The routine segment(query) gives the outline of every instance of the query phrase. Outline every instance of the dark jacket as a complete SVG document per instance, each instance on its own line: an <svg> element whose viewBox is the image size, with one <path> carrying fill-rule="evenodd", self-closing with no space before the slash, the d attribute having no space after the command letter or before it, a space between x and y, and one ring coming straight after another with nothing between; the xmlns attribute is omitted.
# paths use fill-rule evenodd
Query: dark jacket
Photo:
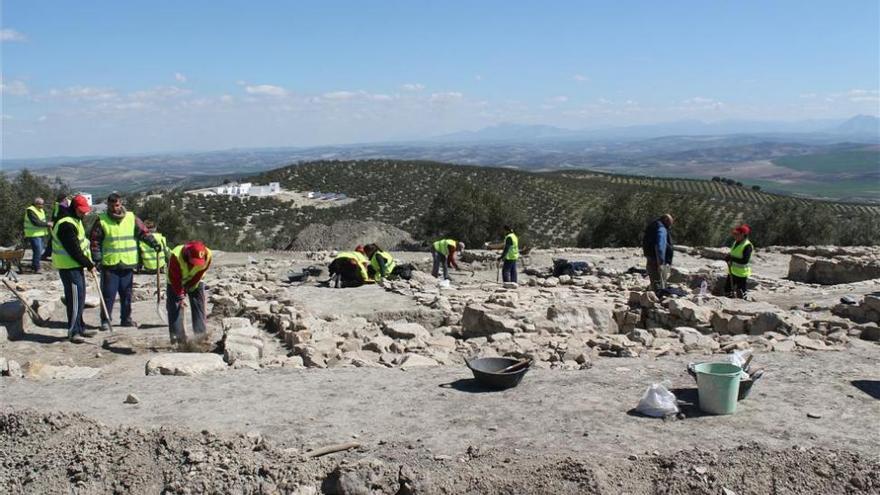
<svg viewBox="0 0 880 495"><path fill-rule="evenodd" d="M672 239L668 229L659 218L646 226L643 238L643 254L646 258L658 260L658 264L671 264L673 259L674 252Z"/></svg>
<svg viewBox="0 0 880 495"><path fill-rule="evenodd" d="M34 226L43 227L48 227L48 220L40 220L37 216L32 210L28 209L26 212L28 217L30 221Z"/></svg>
<svg viewBox="0 0 880 495"><path fill-rule="evenodd" d="M78 234L75 226L69 223L65 222L58 227L58 239L65 251L81 265L87 269L93 268L94 264L85 254L81 249L80 243L77 237ZM75 215L69 212L65 212L59 219L69 215L78 221L80 221Z"/></svg>

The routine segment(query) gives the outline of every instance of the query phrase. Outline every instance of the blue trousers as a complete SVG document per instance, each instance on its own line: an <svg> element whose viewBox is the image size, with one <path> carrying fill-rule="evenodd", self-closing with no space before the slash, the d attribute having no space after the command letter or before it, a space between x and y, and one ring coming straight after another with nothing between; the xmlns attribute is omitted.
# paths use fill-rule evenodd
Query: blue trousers
<svg viewBox="0 0 880 495"><path fill-rule="evenodd" d="M444 279L449 279L448 272L448 258L435 250L432 250L433 263L432 272L432 277L438 277L439 275L440 267L442 266Z"/></svg>
<svg viewBox="0 0 880 495"><path fill-rule="evenodd" d="M517 260L503 260L502 273L503 282L517 282Z"/></svg>
<svg viewBox="0 0 880 495"><path fill-rule="evenodd" d="M101 283L102 293L106 306L108 315L112 317L112 312L117 293L120 297L120 321L124 323L131 320L132 288L133 284L133 269L121 269L105 268L101 273ZM103 323L106 319L102 312L101 319Z"/></svg>
<svg viewBox="0 0 880 495"><path fill-rule="evenodd" d="M32 252L32 266L35 273L40 273L40 260L44 253L44 237L29 237L28 239Z"/></svg>
<svg viewBox="0 0 880 495"><path fill-rule="evenodd" d="M195 335L202 335L207 331L206 297L205 284L201 281L197 288L187 294L192 312L192 329ZM166 285L166 307L168 318L169 331L172 341L185 341L186 337L184 330L184 319L186 315L181 313L177 301L177 296L173 293L171 285Z"/></svg>
<svg viewBox="0 0 880 495"><path fill-rule="evenodd" d="M84 330L83 312L85 307L86 287L84 273L82 268L74 268L72 269L60 269L59 273L63 286L64 294L66 305L66 312L68 324L68 337L77 334L82 334Z"/></svg>

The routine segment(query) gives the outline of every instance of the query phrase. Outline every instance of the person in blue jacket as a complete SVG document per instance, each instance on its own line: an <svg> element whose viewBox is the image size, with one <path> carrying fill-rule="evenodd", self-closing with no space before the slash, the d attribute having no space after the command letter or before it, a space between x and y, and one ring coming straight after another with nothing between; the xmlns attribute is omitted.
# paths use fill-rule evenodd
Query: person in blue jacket
<svg viewBox="0 0 880 495"><path fill-rule="evenodd" d="M643 236L643 253L646 259L646 268L649 276L651 288L655 292L664 287L673 258L673 245L670 230L674 222L672 215L667 213L647 225Z"/></svg>

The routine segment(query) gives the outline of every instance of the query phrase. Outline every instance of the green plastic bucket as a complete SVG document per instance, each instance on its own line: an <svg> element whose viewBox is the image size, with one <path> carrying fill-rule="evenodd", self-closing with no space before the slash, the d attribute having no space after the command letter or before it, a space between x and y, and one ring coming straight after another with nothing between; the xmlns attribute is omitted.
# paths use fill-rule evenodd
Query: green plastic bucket
<svg viewBox="0 0 880 495"><path fill-rule="evenodd" d="M699 406L702 411L711 414L725 415L734 413L736 409L742 368L729 363L702 363L695 366L698 388Z"/></svg>

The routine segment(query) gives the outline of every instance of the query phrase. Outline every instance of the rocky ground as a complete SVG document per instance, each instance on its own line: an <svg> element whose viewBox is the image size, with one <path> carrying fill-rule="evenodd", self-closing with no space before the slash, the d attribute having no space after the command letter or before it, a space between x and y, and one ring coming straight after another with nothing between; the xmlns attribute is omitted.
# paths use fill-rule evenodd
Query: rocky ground
<svg viewBox="0 0 880 495"><path fill-rule="evenodd" d="M469 251L449 288L418 270L412 280L339 290L322 287L316 277L301 283L287 279L310 265L326 266L330 252L219 253L209 275L211 337L204 347L172 348L155 303L155 277L137 275L135 313L140 329L118 329L79 346L66 342L59 284L54 274L20 275L17 286L46 321L35 325L14 300L0 306L10 339L0 330L0 400L4 413L0 427L0 480L17 492L102 492L463 493L872 493L880 490L877 435L880 406L878 274L880 250L873 248L770 248L759 251L750 302L717 297L724 280L723 250L679 248L672 280L687 295L661 300L646 292L638 250L542 250L527 257L519 285L499 284L491 252ZM684 372L687 363L717 359L735 350L751 350L765 375L732 417L703 416L696 406L693 380ZM532 369L518 388L493 393L476 386L463 362L473 356L532 358ZM643 418L633 411L647 385L664 381L677 394L683 413L678 421ZM341 442L359 442L359 448L318 458L304 456L310 449ZM422 270L430 269L428 253L394 253ZM554 258L580 262L575 272L552 276ZM98 323L97 307L87 310L86 323Z"/></svg>

